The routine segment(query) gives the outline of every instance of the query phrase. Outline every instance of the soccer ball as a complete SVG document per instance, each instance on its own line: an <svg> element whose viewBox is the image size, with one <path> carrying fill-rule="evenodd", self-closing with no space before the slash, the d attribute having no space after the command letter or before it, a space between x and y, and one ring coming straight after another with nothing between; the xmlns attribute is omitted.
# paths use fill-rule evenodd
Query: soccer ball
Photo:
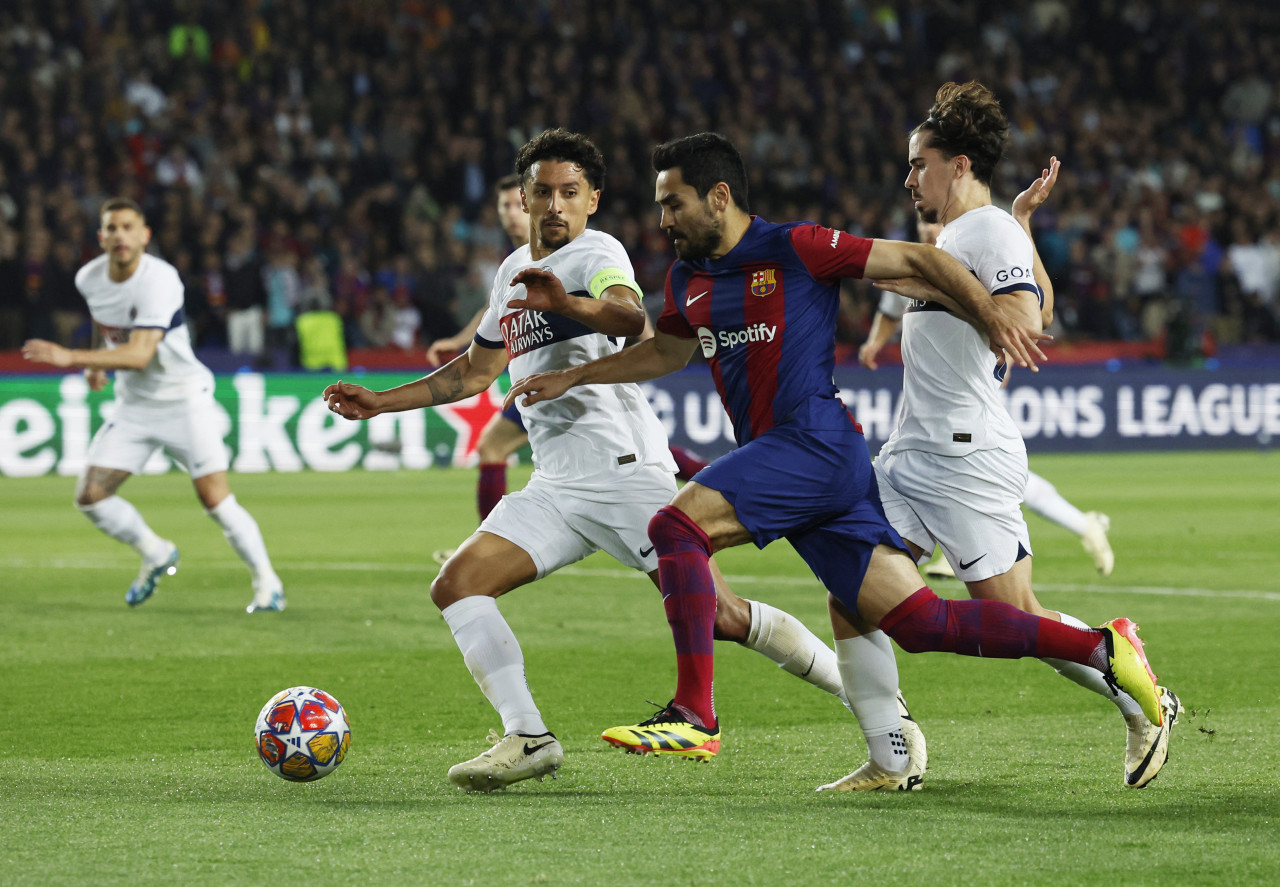
<svg viewBox="0 0 1280 887"><path fill-rule="evenodd" d="M334 697L319 689L308 687L291 687L273 696L259 712L255 729L255 744L263 764L273 773L288 781L303 782L320 779L338 767L346 757L350 744L350 729L346 711Z"/></svg>

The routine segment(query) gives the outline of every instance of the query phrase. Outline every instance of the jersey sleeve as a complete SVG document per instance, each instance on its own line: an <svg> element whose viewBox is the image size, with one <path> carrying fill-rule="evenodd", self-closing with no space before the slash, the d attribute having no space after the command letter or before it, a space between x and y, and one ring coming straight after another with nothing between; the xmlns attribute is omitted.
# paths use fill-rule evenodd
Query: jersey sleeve
<svg viewBox="0 0 1280 887"><path fill-rule="evenodd" d="M643 299L643 292L635 279L633 267L625 249L620 242L609 236L603 236L599 246L587 253L589 260L583 276L587 285L587 290L592 298L599 298L605 290L613 286L623 286L633 291L639 299Z"/></svg>
<svg viewBox="0 0 1280 887"><path fill-rule="evenodd" d="M966 256L962 259L973 271L978 280L994 295L1022 290L1035 293L1043 305L1043 294L1035 282L1033 271L1034 259L1032 243L1022 228L1008 215L974 229L965 240Z"/></svg>
<svg viewBox="0 0 1280 887"><path fill-rule="evenodd" d="M673 294L672 277L673 265L667 276L664 291L664 302L663 309L655 325L656 329L666 334L686 339L694 338L694 333L687 320L679 311Z"/></svg>
<svg viewBox="0 0 1280 887"><path fill-rule="evenodd" d="M894 320L901 320L910 302L907 298L891 291L883 291L877 306L878 312Z"/></svg>
<svg viewBox="0 0 1280 887"><path fill-rule="evenodd" d="M137 330L146 328L168 330L182 323L182 311L184 304L184 287L177 271L170 266L158 265L155 269L154 280L148 280L146 286L141 287L132 307L133 320L132 327Z"/></svg>
<svg viewBox="0 0 1280 887"><path fill-rule="evenodd" d="M840 230L814 224L803 224L792 228L790 232L792 246L803 263L815 279L824 282L833 282L842 278L861 278L873 243L871 239L856 236Z"/></svg>

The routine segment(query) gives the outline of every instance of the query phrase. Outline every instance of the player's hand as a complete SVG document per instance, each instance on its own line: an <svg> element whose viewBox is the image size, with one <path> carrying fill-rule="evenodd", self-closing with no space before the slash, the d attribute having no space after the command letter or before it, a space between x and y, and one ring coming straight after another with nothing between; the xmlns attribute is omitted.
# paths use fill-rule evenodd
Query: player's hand
<svg viewBox="0 0 1280 887"><path fill-rule="evenodd" d="M942 295L941 291L924 279L919 277L883 279L871 281L874 287L895 293L906 298L921 301L939 301Z"/></svg>
<svg viewBox="0 0 1280 887"><path fill-rule="evenodd" d="M1028 223L1031 216L1045 201L1051 192L1057 180L1061 162L1055 157L1050 158L1050 167L1042 171L1042 175L1014 199L1011 210L1013 217L1021 224Z"/></svg>
<svg viewBox="0 0 1280 887"><path fill-rule="evenodd" d="M22 349L23 357L32 362L50 365L55 367L66 368L72 365L70 350L56 343L38 339L32 339L25 342Z"/></svg>
<svg viewBox="0 0 1280 887"><path fill-rule="evenodd" d="M858 351L858 360L861 365L868 369L877 369L878 365L875 359L880 349L880 345L869 342L865 342L860 347Z"/></svg>
<svg viewBox="0 0 1280 887"><path fill-rule="evenodd" d="M522 284L526 287L526 294L524 299L509 300L508 307L521 308L537 311L546 311L562 313L572 297L568 295L559 279L552 272L534 268L529 268L522 271L512 279L510 286Z"/></svg>
<svg viewBox="0 0 1280 887"><path fill-rule="evenodd" d="M1029 369L1033 372L1038 372L1037 360L1045 363L1048 359L1039 347L1039 342L1048 342L1054 340L1052 336L1026 322L1021 323L1011 317L1003 310L997 309L995 323L987 329L990 348L998 357L1003 353L1015 364Z"/></svg>
<svg viewBox="0 0 1280 887"><path fill-rule="evenodd" d="M381 412L378 405L378 395L365 387L340 381L325 388L323 395L325 402L330 410L349 420L365 420L377 415Z"/></svg>
<svg viewBox="0 0 1280 887"><path fill-rule="evenodd" d="M109 379L105 370L94 368L89 368L84 370L84 377L91 391L102 391L106 386Z"/></svg>
<svg viewBox="0 0 1280 887"><path fill-rule="evenodd" d="M524 396L519 405L526 406L557 398L573 387L576 381L572 370L561 370L527 376L514 385L507 393L503 403L503 410L508 409L518 398Z"/></svg>
<svg viewBox="0 0 1280 887"><path fill-rule="evenodd" d="M432 367L438 367L449 360L459 352L466 345L457 341L454 336L433 341L426 350L426 361Z"/></svg>

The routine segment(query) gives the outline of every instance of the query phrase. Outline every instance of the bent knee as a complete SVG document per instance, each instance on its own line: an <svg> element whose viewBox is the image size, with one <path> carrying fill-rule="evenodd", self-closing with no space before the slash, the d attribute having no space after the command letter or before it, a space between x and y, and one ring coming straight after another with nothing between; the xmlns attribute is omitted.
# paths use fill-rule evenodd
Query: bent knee
<svg viewBox="0 0 1280 887"><path fill-rule="evenodd" d="M430 588L430 596L433 603L441 610L467 597L474 596L484 596L497 597L505 590L494 587L463 565L446 564L432 582Z"/></svg>

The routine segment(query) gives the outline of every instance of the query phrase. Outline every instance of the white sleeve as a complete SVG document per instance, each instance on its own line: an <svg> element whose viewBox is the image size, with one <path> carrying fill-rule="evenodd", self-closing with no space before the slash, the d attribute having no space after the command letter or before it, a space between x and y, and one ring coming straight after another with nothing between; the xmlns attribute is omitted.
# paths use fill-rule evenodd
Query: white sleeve
<svg viewBox="0 0 1280 887"><path fill-rule="evenodd" d="M905 297L891 291L883 291L877 307L877 312L895 320L901 320L910 301Z"/></svg>
<svg viewBox="0 0 1280 887"><path fill-rule="evenodd" d="M142 287L132 307L134 312L133 328L155 328L167 330L175 326L175 317L184 306L184 288L180 277L175 269L167 265L162 265L156 268L151 280L146 281L146 286Z"/></svg>
<svg viewBox="0 0 1280 887"><path fill-rule="evenodd" d="M972 270L978 279L993 295L1021 290L1027 290L1039 295L1040 291L1034 280L1033 268L1034 260L1032 243L1012 216L1003 215L975 228L966 238L964 244L966 256L962 259Z"/></svg>

